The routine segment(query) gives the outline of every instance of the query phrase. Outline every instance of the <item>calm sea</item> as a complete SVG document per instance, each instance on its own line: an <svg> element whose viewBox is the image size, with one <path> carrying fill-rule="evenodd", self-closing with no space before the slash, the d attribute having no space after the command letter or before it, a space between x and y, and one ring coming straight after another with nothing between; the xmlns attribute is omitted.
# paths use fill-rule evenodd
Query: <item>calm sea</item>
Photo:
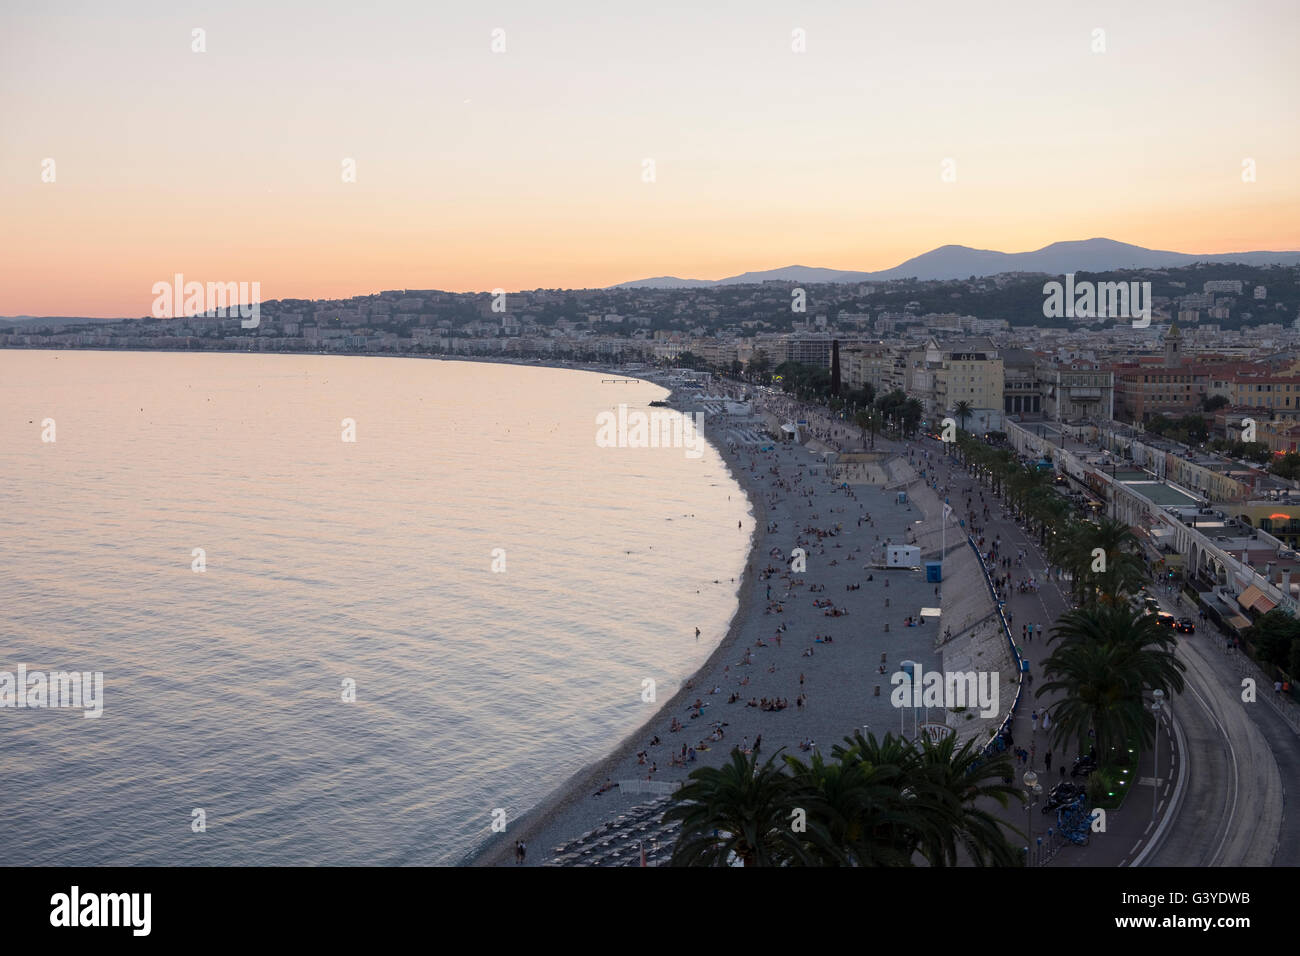
<svg viewBox="0 0 1300 956"><path fill-rule="evenodd" d="M0 709L0 862L7 864L426 864L455 862L489 835L494 808L514 818L645 720L656 706L642 701L643 680L653 679L661 702L707 657L731 618L752 524L745 499L712 449L693 460L681 449L599 448L595 416L622 403L639 408L666 393L651 384L612 384L601 373L398 358L0 351L0 670L103 672L103 716L93 720L71 709Z"/></svg>

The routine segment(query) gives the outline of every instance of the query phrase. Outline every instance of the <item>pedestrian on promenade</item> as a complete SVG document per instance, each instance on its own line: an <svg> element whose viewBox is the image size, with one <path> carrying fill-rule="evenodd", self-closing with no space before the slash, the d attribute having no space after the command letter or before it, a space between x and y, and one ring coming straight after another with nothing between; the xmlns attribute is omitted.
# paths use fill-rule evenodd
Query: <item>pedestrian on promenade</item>
<svg viewBox="0 0 1300 956"><path fill-rule="evenodd" d="M1045 772L1050 773L1051 764L1052 760L1052 753L1050 750L1046 752L1045 759Z"/></svg>
<svg viewBox="0 0 1300 956"><path fill-rule="evenodd" d="M1043 715L1042 722L1042 728L1045 732L1049 729L1050 725L1050 717L1048 711L1045 710Z"/></svg>
<svg viewBox="0 0 1300 956"><path fill-rule="evenodd" d="M1037 733L1038 727L1038 715L1035 709L1032 713L1031 717L1033 732Z"/></svg>

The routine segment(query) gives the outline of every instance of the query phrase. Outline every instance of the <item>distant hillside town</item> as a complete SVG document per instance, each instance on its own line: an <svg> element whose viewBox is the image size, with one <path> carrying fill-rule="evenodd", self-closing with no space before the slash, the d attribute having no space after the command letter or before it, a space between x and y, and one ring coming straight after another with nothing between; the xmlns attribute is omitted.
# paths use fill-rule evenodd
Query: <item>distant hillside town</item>
<svg viewBox="0 0 1300 956"><path fill-rule="evenodd" d="M1158 352L1164 326L1177 322L1189 355L1213 344L1216 352L1235 357L1295 347L1300 313L1300 267L1203 264L1175 269L1070 274L1069 284L1146 286L1147 327L1078 313L1056 315L1043 288L1058 277L1018 272L963 280L801 284L786 280L681 289L627 288L468 293L415 290L390 291L340 300L283 299L261 302L255 328L228 309L193 310L175 317L110 321L69 318L0 321L0 347L63 347L497 355L547 359L673 361L687 353L717 368L745 367L764 356L769 363L825 358L832 337L849 346L883 342L907 349L969 336L989 337L999 348L1018 347L1047 352L1060 359L1118 363Z"/></svg>
<svg viewBox="0 0 1300 956"><path fill-rule="evenodd" d="M90 348L432 356L628 366L630 373L658 365L669 380L704 387L716 375L824 401L838 414L861 424L935 433L946 417L1051 469L1069 489L1138 529L1154 565L1196 587L1217 618L1238 629L1273 607L1300 609L1300 266L1204 263L1180 268L1055 276L1019 272L958 280L804 284L783 280L697 287L461 293L421 290L390 291L343 300L282 300L260 303L255 324L230 307L224 313L122 320L30 319L0 325L0 347L26 349ZM1054 309L1050 289L1063 279L1063 288L1098 290L1090 301L1119 300L1123 289L1143 289L1141 314L1132 317L1086 308Z"/></svg>

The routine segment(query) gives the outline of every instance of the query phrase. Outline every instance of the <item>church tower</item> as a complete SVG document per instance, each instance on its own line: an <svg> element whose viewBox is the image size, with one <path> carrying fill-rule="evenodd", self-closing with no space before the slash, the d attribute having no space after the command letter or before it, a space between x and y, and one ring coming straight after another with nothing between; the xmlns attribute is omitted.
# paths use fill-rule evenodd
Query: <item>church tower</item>
<svg viewBox="0 0 1300 956"><path fill-rule="evenodd" d="M1176 368L1182 364L1181 343L1181 333L1176 323L1172 322L1164 340L1164 356L1163 365L1167 368Z"/></svg>

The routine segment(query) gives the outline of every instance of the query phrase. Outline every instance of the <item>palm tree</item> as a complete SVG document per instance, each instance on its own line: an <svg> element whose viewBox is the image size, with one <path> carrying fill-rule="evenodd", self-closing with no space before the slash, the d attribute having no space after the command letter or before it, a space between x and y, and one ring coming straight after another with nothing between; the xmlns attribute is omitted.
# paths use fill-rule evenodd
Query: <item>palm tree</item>
<svg viewBox="0 0 1300 956"><path fill-rule="evenodd" d="M1063 751L1071 739L1077 741L1079 752L1085 751L1090 734L1094 737L1099 754L1106 755L1112 743L1125 740L1128 735L1141 732L1145 712L1140 694L1134 694L1132 683L1120 669L1121 652L1116 648L1102 644L1058 649L1044 666L1044 675L1055 679L1045 682L1036 693L1063 691L1065 696L1049 708L1053 718L1052 743Z"/></svg>
<svg viewBox="0 0 1300 956"><path fill-rule="evenodd" d="M1048 640L1059 644L1043 665L1046 681L1035 694L1039 697L1062 690L1066 696L1050 708L1054 720L1053 743L1058 746L1075 739L1082 750L1091 728L1099 753L1104 754L1134 736L1149 744L1154 734L1154 719L1144 706L1144 694L1157 687L1170 696L1183 690L1185 665L1173 654L1173 634L1152 617L1122 606L1092 605L1062 615Z"/></svg>
<svg viewBox="0 0 1300 956"><path fill-rule="evenodd" d="M1026 509L1030 517L1039 523L1040 548L1046 545L1046 538L1049 527L1059 527L1070 512L1070 503L1046 487L1034 493L1027 504Z"/></svg>
<svg viewBox="0 0 1300 956"><path fill-rule="evenodd" d="M1117 647L1134 656L1128 663L1128 675L1141 683L1145 689L1160 689L1171 695L1182 691L1184 684L1182 676L1185 666L1174 654L1177 643L1174 633L1153 616L1124 606L1096 605L1069 612L1061 617L1048 640L1049 644L1060 642L1061 647L1101 644Z"/></svg>
<svg viewBox="0 0 1300 956"><path fill-rule="evenodd" d="M901 407L902 418L906 429L913 437L924 413L924 406L915 398L908 398Z"/></svg>
<svg viewBox="0 0 1300 956"><path fill-rule="evenodd" d="M952 410L953 414L957 416L960 422L961 431L966 431L966 420L973 411L971 404L965 400L960 400L954 404Z"/></svg>
<svg viewBox="0 0 1300 956"><path fill-rule="evenodd" d="M1010 759L1004 754L993 760L984 760L974 738L968 738L960 750L956 750L956 735L951 735L936 745L923 738L919 766L926 782L919 792L922 800L932 803L944 819L956 818L954 825L932 828L940 839L923 842L921 851L932 866L952 866L968 860L979 866L1011 866L1021 864L1020 852L1004 837L1003 830L1009 826L986 808L990 798L1005 808L1012 798L1023 799L1023 792L1013 785L1002 782L1012 773Z"/></svg>
<svg viewBox="0 0 1300 956"><path fill-rule="evenodd" d="M849 747L835 746L833 753L844 763L898 768L895 783L904 799L905 816L900 820L895 814L878 828L879 842L894 855L920 853L931 866L956 865L960 846L977 865L1016 865L1019 856L1001 832L1002 823L975 803L989 797L1005 806L1009 797L1021 797L1020 790L1001 781L1012 772L1008 757L983 762L972 738L957 752L953 736L934 746L924 739L920 746L887 733L881 742L858 731L844 741Z"/></svg>
<svg viewBox="0 0 1300 956"><path fill-rule="evenodd" d="M802 804L809 808L810 820L815 816L824 824L806 844L809 855L816 865L902 866L911 865L909 849L881 836L907 826L912 813L896 783L902 771L891 765L876 766L863 761L837 761L827 764L820 753L815 753L807 766L794 756L785 757Z"/></svg>
<svg viewBox="0 0 1300 956"><path fill-rule="evenodd" d="M868 407L857 412L855 416L855 422L863 434L865 449L865 440L868 433L870 433L871 447L874 448L875 437L880 429L880 414L877 409Z"/></svg>
<svg viewBox="0 0 1300 956"><path fill-rule="evenodd" d="M1083 577L1089 566L1083 563L1083 556L1090 557L1090 553L1083 545L1088 534L1087 527L1090 523L1071 520L1055 529L1052 539L1048 543L1048 557L1051 563L1068 574L1071 579L1072 596L1076 604L1080 602Z"/></svg>
<svg viewBox="0 0 1300 956"><path fill-rule="evenodd" d="M983 484L987 481L991 488L993 477L993 463L998 453L995 449L981 442L976 442L972 437L966 445L968 462L979 481Z"/></svg>
<svg viewBox="0 0 1300 956"><path fill-rule="evenodd" d="M1075 544L1078 552L1072 557L1081 578L1081 598L1086 602L1099 601L1110 604L1123 603L1126 596L1137 593L1146 577L1145 565L1140 555L1140 544L1132 529L1122 521L1105 517L1098 523L1085 522Z"/></svg>
<svg viewBox="0 0 1300 956"><path fill-rule="evenodd" d="M672 856L673 866L728 866L734 854L745 866L773 866L796 860L811 863L815 858L804 849L802 838L791 828L791 812L801 804L790 778L774 766L780 750L759 767L757 753L746 755L737 747L731 751L731 761L720 768L702 767L689 774L689 782L673 794L673 805L664 813L663 822L681 820L682 828Z"/></svg>
<svg viewBox="0 0 1300 956"><path fill-rule="evenodd" d="M1041 522L1040 543L1045 542L1047 522L1051 520L1059 520L1068 509L1066 503L1051 490L1051 474L1033 467L1028 467L1017 464L1010 468L1006 478L1006 494L1009 504L1023 516Z"/></svg>
<svg viewBox="0 0 1300 956"><path fill-rule="evenodd" d="M832 762L815 753L807 764L790 755L783 758L787 774L775 768L776 754L760 766L757 757L733 750L728 765L692 771L687 785L676 792L663 821L681 820L683 827L673 854L673 865L725 866L738 858L745 865L808 865L911 866L919 857L934 867L970 862L980 865L1015 865L1020 859L1002 829L1013 829L985 809L993 799L1004 806L1021 792L1001 780L1012 773L1007 757L983 761L973 739L957 750L954 738L937 745L912 742L887 734L882 741L858 733L833 748ZM796 810L802 810L805 826L795 830Z"/></svg>
<svg viewBox="0 0 1300 956"><path fill-rule="evenodd" d="M988 460L988 468L991 484L991 489L995 495L1002 494L1006 480L1013 475L1020 466L1013 453L1005 449L993 449Z"/></svg>
<svg viewBox="0 0 1300 956"><path fill-rule="evenodd" d="M1005 478L1005 497L1008 505L1014 510L1018 509L1023 496L1028 490L1030 478L1030 472L1023 466L1017 463L1007 471Z"/></svg>

